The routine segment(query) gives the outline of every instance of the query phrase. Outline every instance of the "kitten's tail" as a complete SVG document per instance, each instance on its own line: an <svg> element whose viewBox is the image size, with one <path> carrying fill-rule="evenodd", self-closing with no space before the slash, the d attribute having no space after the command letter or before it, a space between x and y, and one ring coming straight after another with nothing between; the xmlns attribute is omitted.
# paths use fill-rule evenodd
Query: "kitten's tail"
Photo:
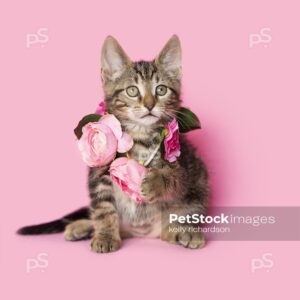
<svg viewBox="0 0 300 300"><path fill-rule="evenodd" d="M66 215L59 219L49 222L36 225L26 226L19 229L18 229L17 233L21 235L33 235L46 234L63 232L66 226L70 223L77 220L82 219L89 219L89 208L87 207L83 207L67 215Z"/></svg>

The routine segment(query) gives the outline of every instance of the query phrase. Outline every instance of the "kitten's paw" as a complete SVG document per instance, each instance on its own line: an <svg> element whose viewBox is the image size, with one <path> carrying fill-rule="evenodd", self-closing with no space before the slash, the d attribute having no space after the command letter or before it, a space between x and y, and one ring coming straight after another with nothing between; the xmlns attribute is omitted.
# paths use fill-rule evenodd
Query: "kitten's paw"
<svg viewBox="0 0 300 300"><path fill-rule="evenodd" d="M98 253L105 253L117 251L121 246L121 240L114 239L113 237L109 236L96 236L92 239L91 244L91 250Z"/></svg>
<svg viewBox="0 0 300 300"><path fill-rule="evenodd" d="M182 232L166 231L170 229L165 229L165 232L162 233L161 239L170 243L180 245L186 248L195 249L203 248L205 245L205 240L204 235L200 232L193 232L188 229L192 227L186 226L186 229L184 226L180 227L184 229Z"/></svg>
<svg viewBox="0 0 300 300"><path fill-rule="evenodd" d="M179 233L176 237L176 240L178 244L183 246L186 248L194 249L203 248L205 245L205 241L204 236L200 233L192 233L187 232L183 233Z"/></svg>
<svg viewBox="0 0 300 300"><path fill-rule="evenodd" d="M78 220L66 226L64 233L64 236L65 240L70 241L74 241L89 238L91 235L93 231L93 227L92 222L91 220Z"/></svg>
<svg viewBox="0 0 300 300"><path fill-rule="evenodd" d="M162 197L166 190L166 186L164 180L164 179L158 171L154 169L153 169L148 172L148 173L143 180L141 186L141 193L145 198L145 202L152 203L156 202L158 199Z"/></svg>

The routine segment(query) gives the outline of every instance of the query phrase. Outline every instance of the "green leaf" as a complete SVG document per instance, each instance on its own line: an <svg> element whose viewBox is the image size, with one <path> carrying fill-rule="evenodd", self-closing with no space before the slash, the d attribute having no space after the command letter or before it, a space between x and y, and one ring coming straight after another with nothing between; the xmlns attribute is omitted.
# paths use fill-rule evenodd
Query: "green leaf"
<svg viewBox="0 0 300 300"><path fill-rule="evenodd" d="M98 122L101 117L101 115L97 114L91 114L87 115L81 119L77 126L74 130L74 132L77 138L80 139L82 135L82 128L87 124L91 122Z"/></svg>
<svg viewBox="0 0 300 300"><path fill-rule="evenodd" d="M126 157L126 151L125 153L121 153L117 152L116 154L116 158L122 157Z"/></svg>
<svg viewBox="0 0 300 300"><path fill-rule="evenodd" d="M179 132L181 133L185 133L192 130L197 129L201 129L200 121L199 120L197 116L191 111L187 108L183 107L181 107L177 115L177 119L179 126Z"/></svg>

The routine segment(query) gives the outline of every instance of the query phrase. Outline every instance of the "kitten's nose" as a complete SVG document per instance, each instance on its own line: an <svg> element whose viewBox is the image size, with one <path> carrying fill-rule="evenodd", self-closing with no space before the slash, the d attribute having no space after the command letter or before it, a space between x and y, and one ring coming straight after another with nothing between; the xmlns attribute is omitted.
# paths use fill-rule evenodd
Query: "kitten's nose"
<svg viewBox="0 0 300 300"><path fill-rule="evenodd" d="M152 110L155 105L155 100L153 96L151 95L146 95L144 98L143 103L146 108L150 111Z"/></svg>

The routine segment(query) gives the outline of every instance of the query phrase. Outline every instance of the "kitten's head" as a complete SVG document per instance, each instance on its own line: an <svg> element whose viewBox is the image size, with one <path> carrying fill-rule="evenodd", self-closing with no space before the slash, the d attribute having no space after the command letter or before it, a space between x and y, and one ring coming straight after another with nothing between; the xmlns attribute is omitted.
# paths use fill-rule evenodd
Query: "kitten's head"
<svg viewBox="0 0 300 300"><path fill-rule="evenodd" d="M132 62L114 37L108 36L104 42L101 55L101 70L104 90L106 98L106 104L108 112L113 113L120 121L124 125L137 124L141 126L159 127L174 117L179 107L180 103L179 95L180 91L181 63L181 48L179 38L174 34L161 51L159 55L152 61L146 61Z"/></svg>

